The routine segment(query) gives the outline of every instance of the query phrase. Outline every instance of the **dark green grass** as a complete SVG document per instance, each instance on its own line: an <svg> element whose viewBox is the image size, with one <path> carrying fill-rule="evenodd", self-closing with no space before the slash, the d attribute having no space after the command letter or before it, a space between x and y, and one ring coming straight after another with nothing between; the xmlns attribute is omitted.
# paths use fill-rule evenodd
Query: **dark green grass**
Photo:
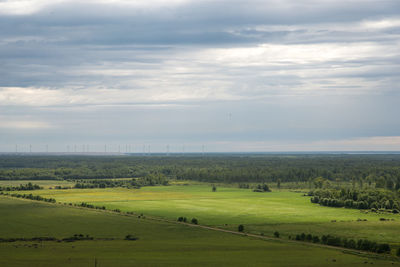
<svg viewBox="0 0 400 267"><path fill-rule="evenodd" d="M339 250L315 247L304 244L290 243L279 241L267 241L181 225L136 218L107 212L76 208L38 202L0 197L0 237L19 237L52 236L59 238L70 236L74 234L88 234L96 238L117 238L112 241L81 241L69 243L46 242L38 243L38 249L32 246L35 242L0 243L0 266L93 266L96 258L99 266L201 266L342 266L365 266L364 262L373 263L377 266L392 266L391 262L362 257L343 253ZM122 240L126 234L131 234L140 238L135 241L128 241Z"/></svg>

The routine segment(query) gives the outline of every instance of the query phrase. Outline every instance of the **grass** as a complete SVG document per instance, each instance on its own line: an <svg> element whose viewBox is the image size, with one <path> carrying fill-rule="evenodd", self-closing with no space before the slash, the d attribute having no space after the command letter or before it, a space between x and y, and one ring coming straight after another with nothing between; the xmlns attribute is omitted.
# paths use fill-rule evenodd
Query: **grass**
<svg viewBox="0 0 400 267"><path fill-rule="evenodd" d="M88 234L97 238L118 238L112 241L80 241L71 243L43 242L38 244L36 249L33 242L0 243L0 266L94 266L95 258L99 266L215 266L322 266L365 266L365 262L375 264L379 266L393 266L391 262L342 253L340 250L315 247L302 244L277 241L267 241L181 225L144 219L101 211L91 210L32 201L0 197L0 237L21 237L52 236L60 238L73 235L77 233ZM132 234L140 238L135 241L126 241L121 239L127 234Z"/></svg>
<svg viewBox="0 0 400 267"><path fill-rule="evenodd" d="M389 242L397 246L400 241L399 237L400 231L400 215L388 214L365 213L355 209L325 207L310 203L309 197L305 197L302 193L296 193L283 190L266 193L257 193L247 189L241 189L230 187L218 187L216 192L211 192L211 187L204 185L191 185L189 186L168 186L146 187L136 190L120 188L104 189L39 190L34 193L53 198L60 202L75 203L86 202L100 206L105 206L109 209L120 209L124 211L132 211L174 220L178 217L184 216L190 219L194 217L198 219L200 224L223 227L236 230L238 224L244 224L246 231L253 233L263 233L270 236L275 231L279 231L283 237L299 234L303 232L320 235L325 234L357 239L365 238L381 242ZM380 221L381 216L395 221ZM368 221L357 221L359 218Z"/></svg>

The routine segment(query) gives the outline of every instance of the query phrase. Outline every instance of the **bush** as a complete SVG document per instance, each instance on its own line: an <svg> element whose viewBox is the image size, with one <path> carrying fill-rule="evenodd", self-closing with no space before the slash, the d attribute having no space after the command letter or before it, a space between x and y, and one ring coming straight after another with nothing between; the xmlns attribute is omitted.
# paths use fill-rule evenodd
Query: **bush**
<svg viewBox="0 0 400 267"><path fill-rule="evenodd" d="M280 233L277 231L275 231L274 234L275 237L278 238L280 237Z"/></svg>
<svg viewBox="0 0 400 267"><path fill-rule="evenodd" d="M244 226L242 224L238 226L238 230L239 232L243 232L244 230Z"/></svg>
<svg viewBox="0 0 400 267"><path fill-rule="evenodd" d="M126 235L125 238L125 240L137 240L138 238L133 236L129 234L130 235Z"/></svg>
<svg viewBox="0 0 400 267"><path fill-rule="evenodd" d="M191 221L192 224L198 224L198 220L196 218L192 218Z"/></svg>

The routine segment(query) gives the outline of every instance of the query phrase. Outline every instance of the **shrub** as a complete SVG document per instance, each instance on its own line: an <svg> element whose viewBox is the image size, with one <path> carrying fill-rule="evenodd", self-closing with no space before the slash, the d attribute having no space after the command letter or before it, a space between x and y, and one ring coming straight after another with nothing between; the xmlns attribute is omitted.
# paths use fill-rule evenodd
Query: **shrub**
<svg viewBox="0 0 400 267"><path fill-rule="evenodd" d="M238 227L238 231L241 232L245 231L244 230L244 227L241 223Z"/></svg>
<svg viewBox="0 0 400 267"><path fill-rule="evenodd" d="M129 234L130 235L126 235L125 238L125 240L137 240L138 238L133 236Z"/></svg>
<svg viewBox="0 0 400 267"><path fill-rule="evenodd" d="M317 236L313 236L312 238L312 242L315 243L319 243L320 241L319 237Z"/></svg>

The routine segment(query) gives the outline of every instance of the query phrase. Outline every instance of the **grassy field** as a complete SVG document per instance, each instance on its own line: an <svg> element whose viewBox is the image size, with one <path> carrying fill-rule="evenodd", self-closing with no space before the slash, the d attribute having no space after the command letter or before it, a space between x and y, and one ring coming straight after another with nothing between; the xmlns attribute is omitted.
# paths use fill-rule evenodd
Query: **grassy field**
<svg viewBox="0 0 400 267"><path fill-rule="evenodd" d="M310 203L309 197L305 197L302 193L298 193L286 191L275 191L268 193L257 193L247 189L241 189L230 187L218 187L216 192L211 192L211 187L207 185L192 185L188 186L170 186L146 187L136 190L119 188L107 189L39 190L33 193L46 197L55 198L58 202L75 203L86 202L100 206L105 206L109 209L118 209L175 220L178 216L184 216L190 219L194 217L198 219L200 224L215 226L236 230L239 224L244 224L246 232L272 235L273 231L278 231L286 238L303 232L320 235L327 234L356 239L365 238L381 242L389 242L397 246L400 241L400 215L388 214L365 213L355 209L325 207ZM383 217L391 221L379 221ZM360 219L368 221L358 221Z"/></svg>
<svg viewBox="0 0 400 267"><path fill-rule="evenodd" d="M299 243L290 243L279 241L266 241L243 236L239 236L177 224L155 221L101 211L91 210L32 201L0 197L0 237L18 237L53 236L59 238L67 237L77 233L88 234L96 238L116 238L111 241L100 240L90 241L79 241L70 243L44 242L24 242L0 243L0 266L94 266L95 258L98 266L151 266L168 265L181 266L322 266L364 266L372 263L376 266L388 266L399 265L399 263L363 257L344 253L339 250L315 247ZM140 239L134 241L122 240L126 234L132 234Z"/></svg>

